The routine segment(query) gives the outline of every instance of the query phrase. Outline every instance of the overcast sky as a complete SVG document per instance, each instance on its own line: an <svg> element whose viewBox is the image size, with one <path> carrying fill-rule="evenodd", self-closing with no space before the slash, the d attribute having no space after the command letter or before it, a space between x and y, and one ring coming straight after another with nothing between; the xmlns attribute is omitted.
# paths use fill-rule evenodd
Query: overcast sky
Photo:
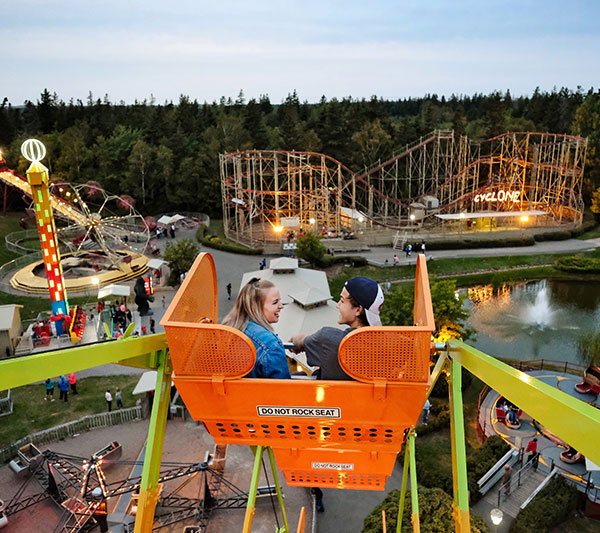
<svg viewBox="0 0 600 533"><path fill-rule="evenodd" d="M36 101L45 87L67 102L71 98L85 100L90 90L96 98L108 94L112 102L149 99L152 94L159 103L186 95L201 102L216 100L223 95L235 98L242 88L247 99L267 93L276 104L295 88L301 100L350 96L358 98L377 95L390 100L433 93L440 95L484 93L509 90L514 95L531 94L536 86L549 91L556 86L596 88L600 85L600 0L401 0L391 1L179 0L98 0L3 0L2 11L0 100L6 96L14 106L28 100Z"/></svg>

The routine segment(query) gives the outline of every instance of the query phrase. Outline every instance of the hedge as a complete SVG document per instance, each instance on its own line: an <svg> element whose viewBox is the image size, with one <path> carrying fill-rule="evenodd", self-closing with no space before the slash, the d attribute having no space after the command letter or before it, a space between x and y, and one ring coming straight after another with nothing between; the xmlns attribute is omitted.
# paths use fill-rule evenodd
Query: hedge
<svg viewBox="0 0 600 533"><path fill-rule="evenodd" d="M447 493L440 489L419 487L418 492L420 529L421 533L442 533L455 531L453 507L453 500ZM379 533L383 531L382 516L382 510L385 510L386 522L386 531L395 532L397 523L399 502L401 491L394 488L385 498L380 505L376 506L364 520L362 533ZM408 490L405 497L401 532L413 532L411 521L411 494ZM475 533L489 533L489 528L478 514L470 513L470 532Z"/></svg>
<svg viewBox="0 0 600 533"><path fill-rule="evenodd" d="M474 504L483 497L479 492L477 482L500 459L504 456L509 449L509 445L496 435L488 438L480 448L474 449L467 444L467 472L470 503ZM452 475L450 470L444 471L437 468L433 469L429 467L426 461L420 459L426 451L420 450L418 440L416 449L417 465L417 477L419 484L431 488L436 487L451 493L453 489ZM440 419L440 425L449 425L450 412L446 410L436 417ZM418 428L417 435L423 435L429 431L429 425Z"/></svg>
<svg viewBox="0 0 600 533"><path fill-rule="evenodd" d="M502 247L512 247L531 246L535 244L535 240L533 236L526 236L522 237L500 238L480 239L482 240L465 239L449 239L434 241L430 241L426 243L427 250L462 249L468 249Z"/></svg>
<svg viewBox="0 0 600 533"><path fill-rule="evenodd" d="M344 264L349 263L353 267L362 267L368 265L368 261L365 257L359 256L338 256L326 254L315 264L320 268L327 268L335 264Z"/></svg>
<svg viewBox="0 0 600 533"><path fill-rule="evenodd" d="M568 483L560 476L555 476L541 492L522 510L518 514L510 529L510 533L529 533L533 531L549 531L568 519L577 506L578 491L575 487Z"/></svg>
<svg viewBox="0 0 600 533"><path fill-rule="evenodd" d="M221 238L218 236L206 234L207 228L205 225L199 227L196 236L197 240L204 245L211 248L229 252L247 255L263 255L263 248L251 248L241 245L229 242L223 242Z"/></svg>

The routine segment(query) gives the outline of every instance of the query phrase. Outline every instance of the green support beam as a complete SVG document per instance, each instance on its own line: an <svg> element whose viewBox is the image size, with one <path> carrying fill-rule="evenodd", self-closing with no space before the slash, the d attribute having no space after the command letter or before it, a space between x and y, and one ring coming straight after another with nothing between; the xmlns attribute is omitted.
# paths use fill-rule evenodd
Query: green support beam
<svg viewBox="0 0 600 533"><path fill-rule="evenodd" d="M600 465L600 410L496 359L460 341L453 340L448 342L449 357L458 363L540 423L595 463Z"/></svg>
<svg viewBox="0 0 600 533"><path fill-rule="evenodd" d="M405 502L406 491L408 482L409 460L409 448L408 441L406 443L405 441L404 459L401 494L400 497L396 533L401 533L402 522Z"/></svg>
<svg viewBox="0 0 600 533"><path fill-rule="evenodd" d="M149 336L135 337L47 352L37 353L31 355L0 361L0 391L14 388L36 382L43 381L49 377L75 372L109 363L127 364L127 360L131 359L133 366L140 366L144 368L154 368L151 353L167 349L166 334L157 334ZM146 360L149 366L141 366Z"/></svg>
<svg viewBox="0 0 600 533"><path fill-rule="evenodd" d="M419 533L420 531L419 502L418 504L418 489L416 473L416 460L415 437L414 431L411 431L408 436L408 446L410 462L410 473L411 495L411 509L412 507L411 520L414 533Z"/></svg>
<svg viewBox="0 0 600 533"><path fill-rule="evenodd" d="M135 533L151 532L154 521L155 508L158 498L160 488L158 484L167 418L170 400L172 365L166 350L162 350L158 355L157 378L145 454L135 526Z"/></svg>
<svg viewBox="0 0 600 533"><path fill-rule="evenodd" d="M461 368L457 361L452 360L449 378L449 389L451 424L452 469L453 473L453 509L455 524L455 532L460 533L470 533L470 526L468 484L466 461L466 452L463 407L462 398L462 381Z"/></svg>

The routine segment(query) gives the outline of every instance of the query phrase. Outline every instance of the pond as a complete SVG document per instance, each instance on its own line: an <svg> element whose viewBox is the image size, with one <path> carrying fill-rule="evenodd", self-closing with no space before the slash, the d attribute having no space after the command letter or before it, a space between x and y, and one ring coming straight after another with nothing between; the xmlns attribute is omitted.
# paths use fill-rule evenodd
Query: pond
<svg viewBox="0 0 600 533"><path fill-rule="evenodd" d="M490 285L468 288L468 296L464 304L470 313L466 326L476 331L476 340L470 339L467 343L490 355L517 360L544 359L584 364L578 355L577 340L579 336L597 330L600 324L600 282L542 281L514 284L505 284L495 289Z"/></svg>

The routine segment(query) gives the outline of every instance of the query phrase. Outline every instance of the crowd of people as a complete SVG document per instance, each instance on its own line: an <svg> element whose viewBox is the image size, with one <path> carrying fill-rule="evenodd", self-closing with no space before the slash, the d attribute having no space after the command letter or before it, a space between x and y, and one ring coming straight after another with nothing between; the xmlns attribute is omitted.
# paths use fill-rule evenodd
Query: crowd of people
<svg viewBox="0 0 600 533"><path fill-rule="evenodd" d="M47 378L44 383L46 394L43 400L55 402L54 393L55 388L57 385L60 392L59 401L68 402L69 387L73 395L78 395L77 386L77 380L74 372L68 375L68 379L63 375L61 375L56 383L53 378Z"/></svg>
<svg viewBox="0 0 600 533"><path fill-rule="evenodd" d="M112 320L113 325L114 337L121 337L133 319L132 312L127 305L126 298L121 301L118 300L107 308L102 300L100 300L97 305L98 315L106 322Z"/></svg>

